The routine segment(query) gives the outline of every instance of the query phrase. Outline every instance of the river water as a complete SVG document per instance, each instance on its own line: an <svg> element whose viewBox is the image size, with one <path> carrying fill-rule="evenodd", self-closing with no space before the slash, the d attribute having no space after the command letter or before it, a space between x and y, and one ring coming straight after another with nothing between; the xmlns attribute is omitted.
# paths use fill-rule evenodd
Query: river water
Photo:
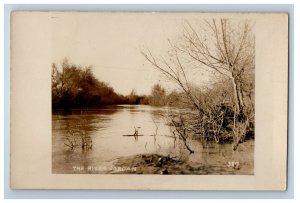
<svg viewBox="0 0 300 203"><path fill-rule="evenodd" d="M143 105L117 105L94 110L84 110L54 111L52 114L52 172L59 174L88 173L109 173L114 166L113 162L119 158L141 154L156 154L175 157L182 159L191 164L202 164L212 166L211 174L245 174L249 175L254 173L254 141L249 141L244 145L242 144L237 151L232 151L231 144L223 144L221 145L213 144L203 147L198 140L192 140L188 143L195 152L191 156L178 139L173 138L170 129L166 124L165 116L168 110L166 107L154 107ZM83 131L92 140L92 149L83 150L79 147L71 148L67 146L68 142L66 138L71 131L77 129ZM227 162L233 162L239 162L240 167L238 171L226 166ZM126 135L133 135L136 129L139 136L135 137ZM122 173L129 173L129 167Z"/></svg>

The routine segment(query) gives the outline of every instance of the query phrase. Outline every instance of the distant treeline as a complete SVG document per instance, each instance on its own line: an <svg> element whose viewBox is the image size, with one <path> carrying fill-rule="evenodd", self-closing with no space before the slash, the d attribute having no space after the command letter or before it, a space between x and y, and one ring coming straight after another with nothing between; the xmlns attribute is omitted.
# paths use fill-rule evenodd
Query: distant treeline
<svg viewBox="0 0 300 203"><path fill-rule="evenodd" d="M165 90L158 84L153 86L151 95L137 95L135 90L132 90L129 95L124 95L116 93L112 87L96 78L93 73L91 67L83 67L68 63L68 60L64 60L59 68L54 62L52 65L52 109L63 109L86 108L98 108L105 105L128 104L140 104L160 106L167 104Z"/></svg>

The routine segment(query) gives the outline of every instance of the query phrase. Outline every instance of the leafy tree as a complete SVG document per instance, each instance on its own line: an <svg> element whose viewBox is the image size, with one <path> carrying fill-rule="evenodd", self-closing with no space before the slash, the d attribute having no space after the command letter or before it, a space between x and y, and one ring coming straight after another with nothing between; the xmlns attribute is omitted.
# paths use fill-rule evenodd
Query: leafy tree
<svg viewBox="0 0 300 203"><path fill-rule="evenodd" d="M94 75L92 71L92 67L85 67L83 68L69 63L66 58L62 63L59 69L55 63L52 64L52 104L53 108L61 108L65 109L76 108L81 108L98 107L104 105L121 103L125 101L121 96L115 93L112 87L105 83L98 80Z"/></svg>
<svg viewBox="0 0 300 203"><path fill-rule="evenodd" d="M149 101L150 105L157 106L162 106L166 105L166 92L164 88L159 84L155 84L152 88L151 95L149 99Z"/></svg>

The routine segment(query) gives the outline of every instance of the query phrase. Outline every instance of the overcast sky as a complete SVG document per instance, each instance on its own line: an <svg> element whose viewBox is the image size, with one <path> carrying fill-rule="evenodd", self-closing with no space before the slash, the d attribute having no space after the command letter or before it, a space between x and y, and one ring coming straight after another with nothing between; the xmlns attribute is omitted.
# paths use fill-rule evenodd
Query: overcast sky
<svg viewBox="0 0 300 203"><path fill-rule="evenodd" d="M166 82L165 78L146 61L140 52L144 47L149 47L153 52L158 54L165 53L168 48L168 38L175 40L182 32L182 24L184 19L194 19L193 15L174 14L170 15L154 13L139 14L93 13L76 13L65 15L61 13L57 13L52 18L53 24L53 62L60 63L66 56L70 63L85 66L93 65L93 72L97 78L110 84L118 93L129 94L133 88L140 94L149 94L153 85L159 83L166 88L170 90L175 87L169 82Z"/></svg>

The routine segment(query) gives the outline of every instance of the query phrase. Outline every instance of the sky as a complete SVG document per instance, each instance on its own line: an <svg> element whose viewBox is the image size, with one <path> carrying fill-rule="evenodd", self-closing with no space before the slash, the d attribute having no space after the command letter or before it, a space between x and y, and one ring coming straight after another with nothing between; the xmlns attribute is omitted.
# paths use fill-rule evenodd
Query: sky
<svg viewBox="0 0 300 203"><path fill-rule="evenodd" d="M83 66L91 66L96 77L100 80L108 83L117 92L125 95L130 93L134 88L138 94L150 94L152 85L159 83L169 91L175 88L174 84L169 81L147 61L145 59L140 52L148 48L157 55L166 53L169 47L168 39L175 41L182 32L182 24L185 19L195 19L194 15L148 13L77 13L53 13L51 18L52 22L52 57L54 63L60 63L67 57L70 63Z"/></svg>

